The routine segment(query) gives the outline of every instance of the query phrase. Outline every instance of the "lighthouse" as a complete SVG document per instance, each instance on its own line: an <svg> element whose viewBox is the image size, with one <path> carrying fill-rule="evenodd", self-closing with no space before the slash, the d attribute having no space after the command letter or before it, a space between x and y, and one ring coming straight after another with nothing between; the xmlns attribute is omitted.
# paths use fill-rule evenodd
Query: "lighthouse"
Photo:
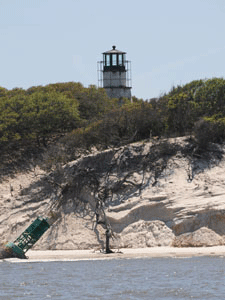
<svg viewBox="0 0 225 300"><path fill-rule="evenodd" d="M98 63L98 77L99 87L103 87L106 91L107 95L111 98L115 98L122 99L123 97L131 99L131 62L126 59L126 52L121 51L115 48L117 46L113 46L111 50L102 53L103 55L103 60Z"/></svg>

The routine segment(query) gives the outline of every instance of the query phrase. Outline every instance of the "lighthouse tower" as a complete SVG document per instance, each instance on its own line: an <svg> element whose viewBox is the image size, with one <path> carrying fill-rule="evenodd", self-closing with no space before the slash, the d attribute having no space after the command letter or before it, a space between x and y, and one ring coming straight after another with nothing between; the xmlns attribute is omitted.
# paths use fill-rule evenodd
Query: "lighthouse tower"
<svg viewBox="0 0 225 300"><path fill-rule="evenodd" d="M116 49L116 46L113 46L112 49L103 53L103 61L98 62L98 76L99 86L105 88L107 95L111 98L118 98L120 99L124 97L131 99L131 62L126 60L126 52L121 51Z"/></svg>

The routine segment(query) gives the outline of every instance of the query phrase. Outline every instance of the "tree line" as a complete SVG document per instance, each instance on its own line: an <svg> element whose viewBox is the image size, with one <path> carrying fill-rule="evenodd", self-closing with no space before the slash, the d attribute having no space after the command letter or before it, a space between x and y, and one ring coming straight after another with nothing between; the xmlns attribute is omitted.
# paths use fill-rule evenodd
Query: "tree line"
<svg viewBox="0 0 225 300"><path fill-rule="evenodd" d="M144 100L133 97L132 102L127 101L121 106L115 106L106 113L102 114L101 118L91 123L81 131L80 129L74 130L69 134L70 143L74 146L79 145L83 145L87 148L93 146L105 147L116 146L145 139L156 136L172 137L193 134L199 137L200 133L212 142L222 142L225 137L225 81L222 77L205 80L197 80L182 86L173 87L170 92L163 95L157 99L152 99Z"/></svg>
<svg viewBox="0 0 225 300"><path fill-rule="evenodd" d="M32 87L26 90L17 88L10 90L0 87L0 139L1 155L7 152L16 150L18 152L33 148L47 148L49 152L49 157L58 157L63 162L76 158L79 151L90 150L93 146L99 149L104 149L150 138L155 136L160 137L180 136L193 133L203 148L209 142L223 142L225 137L225 81L222 77L202 80L196 80L182 86L173 87L169 92L156 99L150 99L144 100L133 97L131 102L127 99L110 99L106 94L104 89L93 86L86 88L80 83L71 82Z"/></svg>

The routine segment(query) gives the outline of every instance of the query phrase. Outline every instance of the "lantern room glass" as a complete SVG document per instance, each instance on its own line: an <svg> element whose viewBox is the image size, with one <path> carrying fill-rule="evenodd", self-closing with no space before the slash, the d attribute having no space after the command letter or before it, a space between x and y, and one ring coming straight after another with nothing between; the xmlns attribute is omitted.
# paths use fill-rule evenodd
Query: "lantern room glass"
<svg viewBox="0 0 225 300"><path fill-rule="evenodd" d="M110 55L105 55L105 64L106 66L110 66Z"/></svg>
<svg viewBox="0 0 225 300"><path fill-rule="evenodd" d="M112 66L117 66L117 54L112 54Z"/></svg>
<svg viewBox="0 0 225 300"><path fill-rule="evenodd" d="M125 54L123 53L104 53L103 58L103 63L104 67L108 69L108 70L112 68L115 70L117 68L125 68Z"/></svg>
<svg viewBox="0 0 225 300"><path fill-rule="evenodd" d="M119 66L123 66L123 54L119 54L118 57L118 64Z"/></svg>

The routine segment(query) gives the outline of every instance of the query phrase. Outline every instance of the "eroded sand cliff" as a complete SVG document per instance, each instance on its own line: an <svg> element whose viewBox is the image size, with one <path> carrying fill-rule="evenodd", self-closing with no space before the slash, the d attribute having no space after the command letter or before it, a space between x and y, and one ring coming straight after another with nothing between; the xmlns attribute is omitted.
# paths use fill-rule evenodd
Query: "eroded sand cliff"
<svg viewBox="0 0 225 300"><path fill-rule="evenodd" d="M174 140L170 140L171 145L179 145L166 150L168 143L159 148L151 142L139 143L120 148L92 154L69 163L60 170L47 174L38 168L3 179L0 185L0 229L1 243L14 240L38 215L45 216L50 213L58 212L58 219L36 245L34 249L101 249L105 241L105 225L100 223L106 219L112 230L113 236L110 242L113 248L138 248L158 246L173 246L177 247L196 246L216 246L225 244L225 161L222 151L224 147L220 146L220 156L213 150L211 154L204 156L194 156L188 154L183 150L190 146L184 138ZM96 225L96 199L104 199L103 210L106 214L99 213L100 224ZM107 195L102 196L102 192L107 185ZM98 189L94 180L97 173Z"/></svg>

